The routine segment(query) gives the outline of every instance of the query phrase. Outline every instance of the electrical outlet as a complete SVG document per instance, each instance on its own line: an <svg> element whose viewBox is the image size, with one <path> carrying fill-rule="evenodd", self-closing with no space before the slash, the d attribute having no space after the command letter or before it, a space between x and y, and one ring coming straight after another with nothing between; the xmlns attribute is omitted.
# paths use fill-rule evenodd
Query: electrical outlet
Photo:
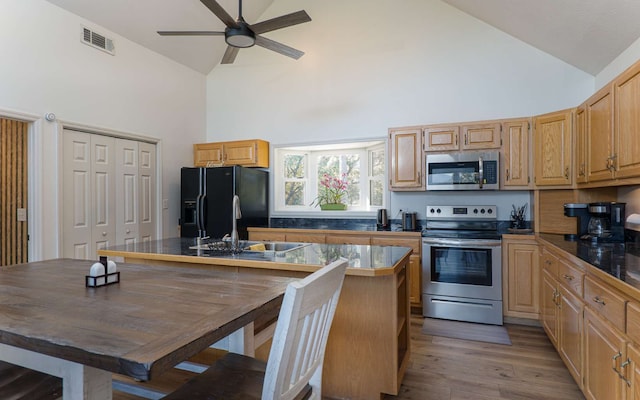
<svg viewBox="0 0 640 400"><path fill-rule="evenodd" d="M169 208L168 199L163 199L162 202L162 206L164 210L165 208L165 210Z"/></svg>
<svg viewBox="0 0 640 400"><path fill-rule="evenodd" d="M18 221L22 222L27 221L27 212L26 208L18 208L17 211L17 221Z"/></svg>

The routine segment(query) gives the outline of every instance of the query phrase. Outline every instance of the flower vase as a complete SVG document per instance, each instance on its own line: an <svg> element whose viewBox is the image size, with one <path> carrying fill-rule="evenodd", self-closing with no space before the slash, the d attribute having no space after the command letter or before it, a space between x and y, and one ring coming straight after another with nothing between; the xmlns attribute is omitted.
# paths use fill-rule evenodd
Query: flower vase
<svg viewBox="0 0 640 400"><path fill-rule="evenodd" d="M333 211L340 210L346 210L347 206L346 204L338 203L326 203L324 204L320 204L321 211L322 210L329 210Z"/></svg>

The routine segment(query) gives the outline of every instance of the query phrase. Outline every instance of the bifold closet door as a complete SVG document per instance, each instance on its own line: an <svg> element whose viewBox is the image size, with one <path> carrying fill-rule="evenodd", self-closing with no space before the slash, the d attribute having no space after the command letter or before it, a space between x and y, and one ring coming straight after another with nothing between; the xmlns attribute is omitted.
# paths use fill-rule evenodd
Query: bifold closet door
<svg viewBox="0 0 640 400"><path fill-rule="evenodd" d="M63 137L64 148L63 175L63 256L81 259L96 259L98 249L115 244L116 235L115 212L116 197L115 186L115 138L75 131L65 130Z"/></svg>
<svg viewBox="0 0 640 400"><path fill-rule="evenodd" d="M75 131L64 130L64 176L63 255L67 257L89 259L97 259L97 250L104 247L116 245L132 245L138 242L151 240L156 238L157 225L155 219L156 207L156 146L149 143Z"/></svg>
<svg viewBox="0 0 640 400"><path fill-rule="evenodd" d="M27 191L28 187L27 149L28 123L9 119L0 118L0 265L8 265L27 262L28 258Z"/></svg>

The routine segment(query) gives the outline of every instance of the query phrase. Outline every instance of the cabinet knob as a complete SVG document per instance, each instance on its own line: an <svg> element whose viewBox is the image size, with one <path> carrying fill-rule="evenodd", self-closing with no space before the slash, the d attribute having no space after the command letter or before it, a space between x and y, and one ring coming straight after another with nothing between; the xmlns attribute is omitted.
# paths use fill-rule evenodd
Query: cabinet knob
<svg viewBox="0 0 640 400"><path fill-rule="evenodd" d="M126 233L129 234L130 232L129 228L128 230L127 228Z"/></svg>
<svg viewBox="0 0 640 400"><path fill-rule="evenodd" d="M103 230L102 235L103 236L107 236L107 232L104 232Z"/></svg>

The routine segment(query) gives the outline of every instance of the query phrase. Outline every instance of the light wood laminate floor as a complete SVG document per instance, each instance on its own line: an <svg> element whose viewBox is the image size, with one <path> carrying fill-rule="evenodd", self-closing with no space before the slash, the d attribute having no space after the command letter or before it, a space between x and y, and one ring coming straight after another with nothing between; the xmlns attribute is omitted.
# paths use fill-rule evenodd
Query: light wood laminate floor
<svg viewBox="0 0 640 400"><path fill-rule="evenodd" d="M584 397L542 329L538 327L518 325L506 325L512 342L511 346L425 335L421 332L423 321L421 316L413 315L411 320L412 352L410 363L398 396L384 395L385 400L583 400ZM174 378L159 379L158 385L160 390L167 391L181 383L179 381L188 379L188 374L180 373ZM113 400L139 400L143 398L115 391ZM210 362L214 358L194 361Z"/></svg>
<svg viewBox="0 0 640 400"><path fill-rule="evenodd" d="M384 396L385 400L495 400L503 399L518 400L582 400L584 397L541 327L517 325L506 325L512 342L511 346L425 335L421 331L423 318L414 315L411 322L412 344L411 360L398 396Z"/></svg>

